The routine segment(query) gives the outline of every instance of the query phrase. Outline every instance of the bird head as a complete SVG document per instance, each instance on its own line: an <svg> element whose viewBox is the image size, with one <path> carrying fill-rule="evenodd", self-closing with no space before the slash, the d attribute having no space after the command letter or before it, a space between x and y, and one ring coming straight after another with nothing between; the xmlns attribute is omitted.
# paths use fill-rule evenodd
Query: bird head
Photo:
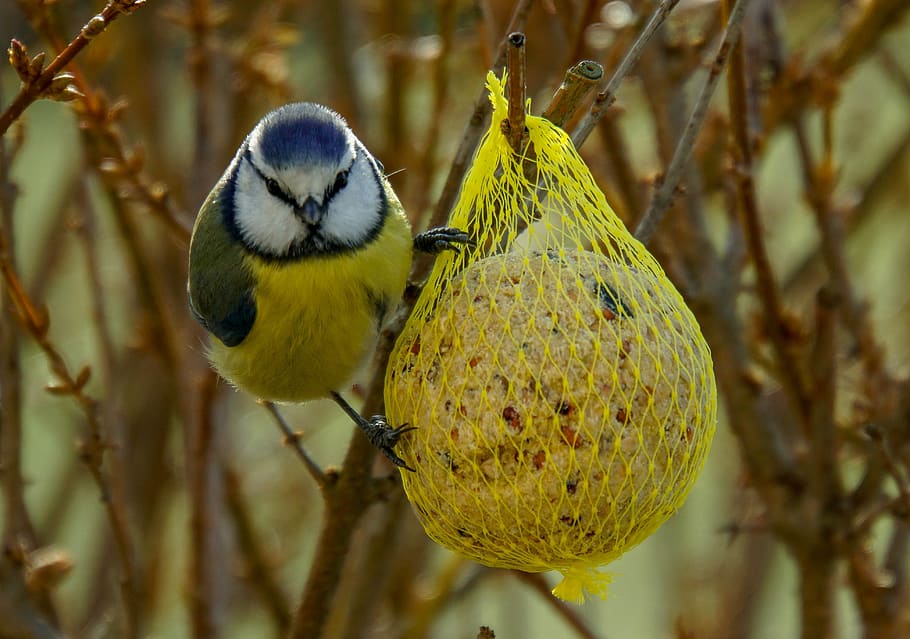
<svg viewBox="0 0 910 639"><path fill-rule="evenodd" d="M388 204L380 166L338 114L320 105L309 103L293 103L270 112L256 126L241 146L230 170L230 198L227 224L250 251L269 258L290 259L348 251L363 246L380 232Z"/></svg>

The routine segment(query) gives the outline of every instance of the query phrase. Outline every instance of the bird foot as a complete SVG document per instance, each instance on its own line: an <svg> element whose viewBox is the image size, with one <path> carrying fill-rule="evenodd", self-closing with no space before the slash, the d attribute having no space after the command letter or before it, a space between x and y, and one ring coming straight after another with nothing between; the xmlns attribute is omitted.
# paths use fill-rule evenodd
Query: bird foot
<svg viewBox="0 0 910 639"><path fill-rule="evenodd" d="M394 448L403 434L417 429L406 424L398 427L393 427L389 425L385 417L381 415L377 415L359 424L369 441L377 448L395 465L415 473L415 468L408 466L406 462L394 452Z"/></svg>
<svg viewBox="0 0 910 639"><path fill-rule="evenodd" d="M467 233L459 229L451 227L436 227L420 233L414 237L414 248L419 251L435 255L445 250L456 250L464 246L472 246L476 243L471 239Z"/></svg>

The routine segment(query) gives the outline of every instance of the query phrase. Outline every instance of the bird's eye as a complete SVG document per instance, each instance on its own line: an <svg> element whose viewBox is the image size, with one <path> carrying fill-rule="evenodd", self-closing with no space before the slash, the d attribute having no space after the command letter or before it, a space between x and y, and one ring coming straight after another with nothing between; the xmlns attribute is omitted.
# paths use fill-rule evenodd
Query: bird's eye
<svg viewBox="0 0 910 639"><path fill-rule="evenodd" d="M341 172L337 175L336 180L332 188L332 192L336 193L347 185L348 179L349 171L346 170Z"/></svg>
<svg viewBox="0 0 910 639"><path fill-rule="evenodd" d="M335 187L335 191L339 190L347 185L348 181L349 171L346 170L339 173L336 178Z"/></svg>
<svg viewBox="0 0 910 639"><path fill-rule="evenodd" d="M271 178L267 178L265 182L268 192L272 195L276 197L282 198L284 195L284 193L276 180Z"/></svg>

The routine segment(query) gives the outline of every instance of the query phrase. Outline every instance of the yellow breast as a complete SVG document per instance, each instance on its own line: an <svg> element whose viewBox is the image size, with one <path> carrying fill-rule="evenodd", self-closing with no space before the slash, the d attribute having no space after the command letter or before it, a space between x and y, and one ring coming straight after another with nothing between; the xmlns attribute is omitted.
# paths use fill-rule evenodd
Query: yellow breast
<svg viewBox="0 0 910 639"><path fill-rule="evenodd" d="M296 402L327 396L331 391L341 390L372 349L384 310L394 308L401 298L410 266L412 238L405 216L391 213L381 234L368 245L351 253L303 259L295 262L268 262L251 255L246 260L256 282L255 298L257 309L255 322L249 334L237 347L226 347L217 339L212 340L210 358L221 375L235 384L262 399Z"/></svg>

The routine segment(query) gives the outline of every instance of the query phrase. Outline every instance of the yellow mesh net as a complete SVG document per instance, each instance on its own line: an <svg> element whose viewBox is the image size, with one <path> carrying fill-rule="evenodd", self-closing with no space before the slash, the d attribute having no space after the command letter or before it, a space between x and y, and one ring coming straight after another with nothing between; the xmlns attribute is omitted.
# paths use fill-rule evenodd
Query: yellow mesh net
<svg viewBox="0 0 910 639"><path fill-rule="evenodd" d="M418 472L402 472L405 491L428 535L442 545L486 565L531 571L560 570L564 577L553 594L580 603L585 591L603 596L610 577L596 570L648 536L680 507L701 469L715 429L716 390L709 350L689 309L657 263L614 214L567 135L543 118L527 115L528 145L523 155L514 153L499 125L508 112L502 83L492 73L487 80L494 108L491 127L479 147L449 222L478 240L475 248L441 254L392 355L387 372L386 405L389 422L419 427L400 442L396 451Z"/></svg>

